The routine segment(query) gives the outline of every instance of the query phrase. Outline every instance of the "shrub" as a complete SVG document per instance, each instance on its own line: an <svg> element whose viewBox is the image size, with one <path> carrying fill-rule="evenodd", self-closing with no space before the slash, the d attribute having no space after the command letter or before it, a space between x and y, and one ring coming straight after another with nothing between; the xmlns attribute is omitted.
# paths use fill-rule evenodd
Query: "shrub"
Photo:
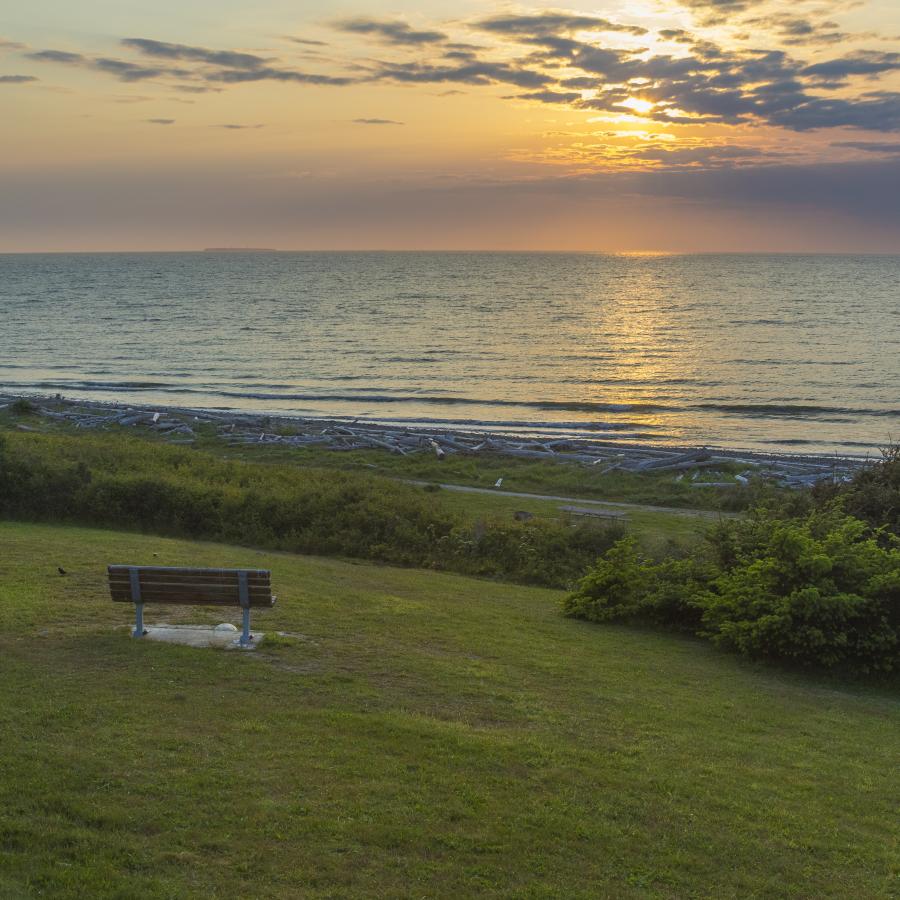
<svg viewBox="0 0 900 900"><path fill-rule="evenodd" d="M594 567L580 581L577 590L564 599L564 609L567 614L598 622L618 620L631 620L639 617L642 603L650 592L655 575L654 567L639 555L633 538L628 537L618 541L599 559Z"/></svg>
<svg viewBox="0 0 900 900"><path fill-rule="evenodd" d="M900 443L882 449L882 461L858 471L849 483L844 485L820 485L814 490L813 495L820 508L825 508L836 499L847 513L868 523L874 527L886 526L887 531L900 536Z"/></svg>
<svg viewBox="0 0 900 900"><path fill-rule="evenodd" d="M897 666L900 631L900 546L882 547L865 522L835 513L814 513L802 520L777 523L752 554L746 554L733 568L723 571L703 598L702 632L719 644L753 656L774 657L827 668L843 667L858 673L890 671Z"/></svg>
<svg viewBox="0 0 900 900"><path fill-rule="evenodd" d="M831 509L814 511L795 519L779 518L767 510L758 510L746 520L725 522L709 532L703 545L689 557L654 563L639 556L632 541L621 541L603 556L564 601L564 613L594 621L636 621L690 631L745 655L791 661L804 666L840 669L859 675L895 671L900 663L900 541L892 538L886 547L881 535L864 522Z"/></svg>

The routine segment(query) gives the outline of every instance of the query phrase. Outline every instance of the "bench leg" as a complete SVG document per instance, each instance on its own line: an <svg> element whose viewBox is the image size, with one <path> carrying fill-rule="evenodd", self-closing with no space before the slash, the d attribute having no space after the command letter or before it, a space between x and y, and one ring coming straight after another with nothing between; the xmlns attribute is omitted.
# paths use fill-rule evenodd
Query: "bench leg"
<svg viewBox="0 0 900 900"><path fill-rule="evenodd" d="M250 606L242 608L242 623L243 627L241 636L239 642L242 647L250 646L252 639L250 631Z"/></svg>
<svg viewBox="0 0 900 900"><path fill-rule="evenodd" d="M135 603L135 628L133 632L133 637L140 638L146 634L143 624L143 603Z"/></svg>

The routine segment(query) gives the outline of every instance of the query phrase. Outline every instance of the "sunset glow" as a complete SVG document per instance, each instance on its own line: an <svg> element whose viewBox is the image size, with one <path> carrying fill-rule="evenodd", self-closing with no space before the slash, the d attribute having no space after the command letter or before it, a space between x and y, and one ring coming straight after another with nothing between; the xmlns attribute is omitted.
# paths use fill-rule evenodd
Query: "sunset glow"
<svg viewBox="0 0 900 900"><path fill-rule="evenodd" d="M893 0L811 3L764 0L703 0L595 5L418 4L404 13L367 0L354 5L243 3L159 4L152 13L88 1L76 7L38 0L5 19L0 45L0 94L5 120L1 173L0 250L190 248L212 244L269 245L285 248L686 249L893 250L900 246L900 215L896 201L900 176L900 16Z"/></svg>

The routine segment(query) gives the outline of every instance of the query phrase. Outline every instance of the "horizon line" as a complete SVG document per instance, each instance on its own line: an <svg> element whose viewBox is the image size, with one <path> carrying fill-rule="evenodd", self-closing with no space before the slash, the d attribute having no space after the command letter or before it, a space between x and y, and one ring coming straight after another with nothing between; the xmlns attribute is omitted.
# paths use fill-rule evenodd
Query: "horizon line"
<svg viewBox="0 0 900 900"><path fill-rule="evenodd" d="M548 255L645 256L695 256L716 255L769 256L900 256L900 246L895 250L741 250L724 249L692 250L641 249L637 250L579 249L478 249L440 248L428 249L406 248L401 249L381 248L260 248L221 247L217 248L166 249L26 250L0 250L0 256L27 255L113 255L150 254L169 255L180 254L191 255L342 254L439 254Z"/></svg>

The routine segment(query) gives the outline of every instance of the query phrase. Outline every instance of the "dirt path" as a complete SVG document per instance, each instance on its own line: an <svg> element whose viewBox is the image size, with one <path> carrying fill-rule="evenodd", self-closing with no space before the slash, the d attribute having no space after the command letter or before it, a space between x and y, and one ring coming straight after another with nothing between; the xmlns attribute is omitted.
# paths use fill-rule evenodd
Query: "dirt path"
<svg viewBox="0 0 900 900"><path fill-rule="evenodd" d="M599 509L608 508L627 511L628 510L663 513L703 518L733 517L737 514L712 510L689 509L624 502L588 499L582 498L508 491L502 489L488 488L442 483L438 483L441 488L449 491L484 494L500 497L512 497L530 500L550 501L582 506L586 505L595 506ZM425 486L436 482L407 479L397 479L409 484L419 486Z"/></svg>

